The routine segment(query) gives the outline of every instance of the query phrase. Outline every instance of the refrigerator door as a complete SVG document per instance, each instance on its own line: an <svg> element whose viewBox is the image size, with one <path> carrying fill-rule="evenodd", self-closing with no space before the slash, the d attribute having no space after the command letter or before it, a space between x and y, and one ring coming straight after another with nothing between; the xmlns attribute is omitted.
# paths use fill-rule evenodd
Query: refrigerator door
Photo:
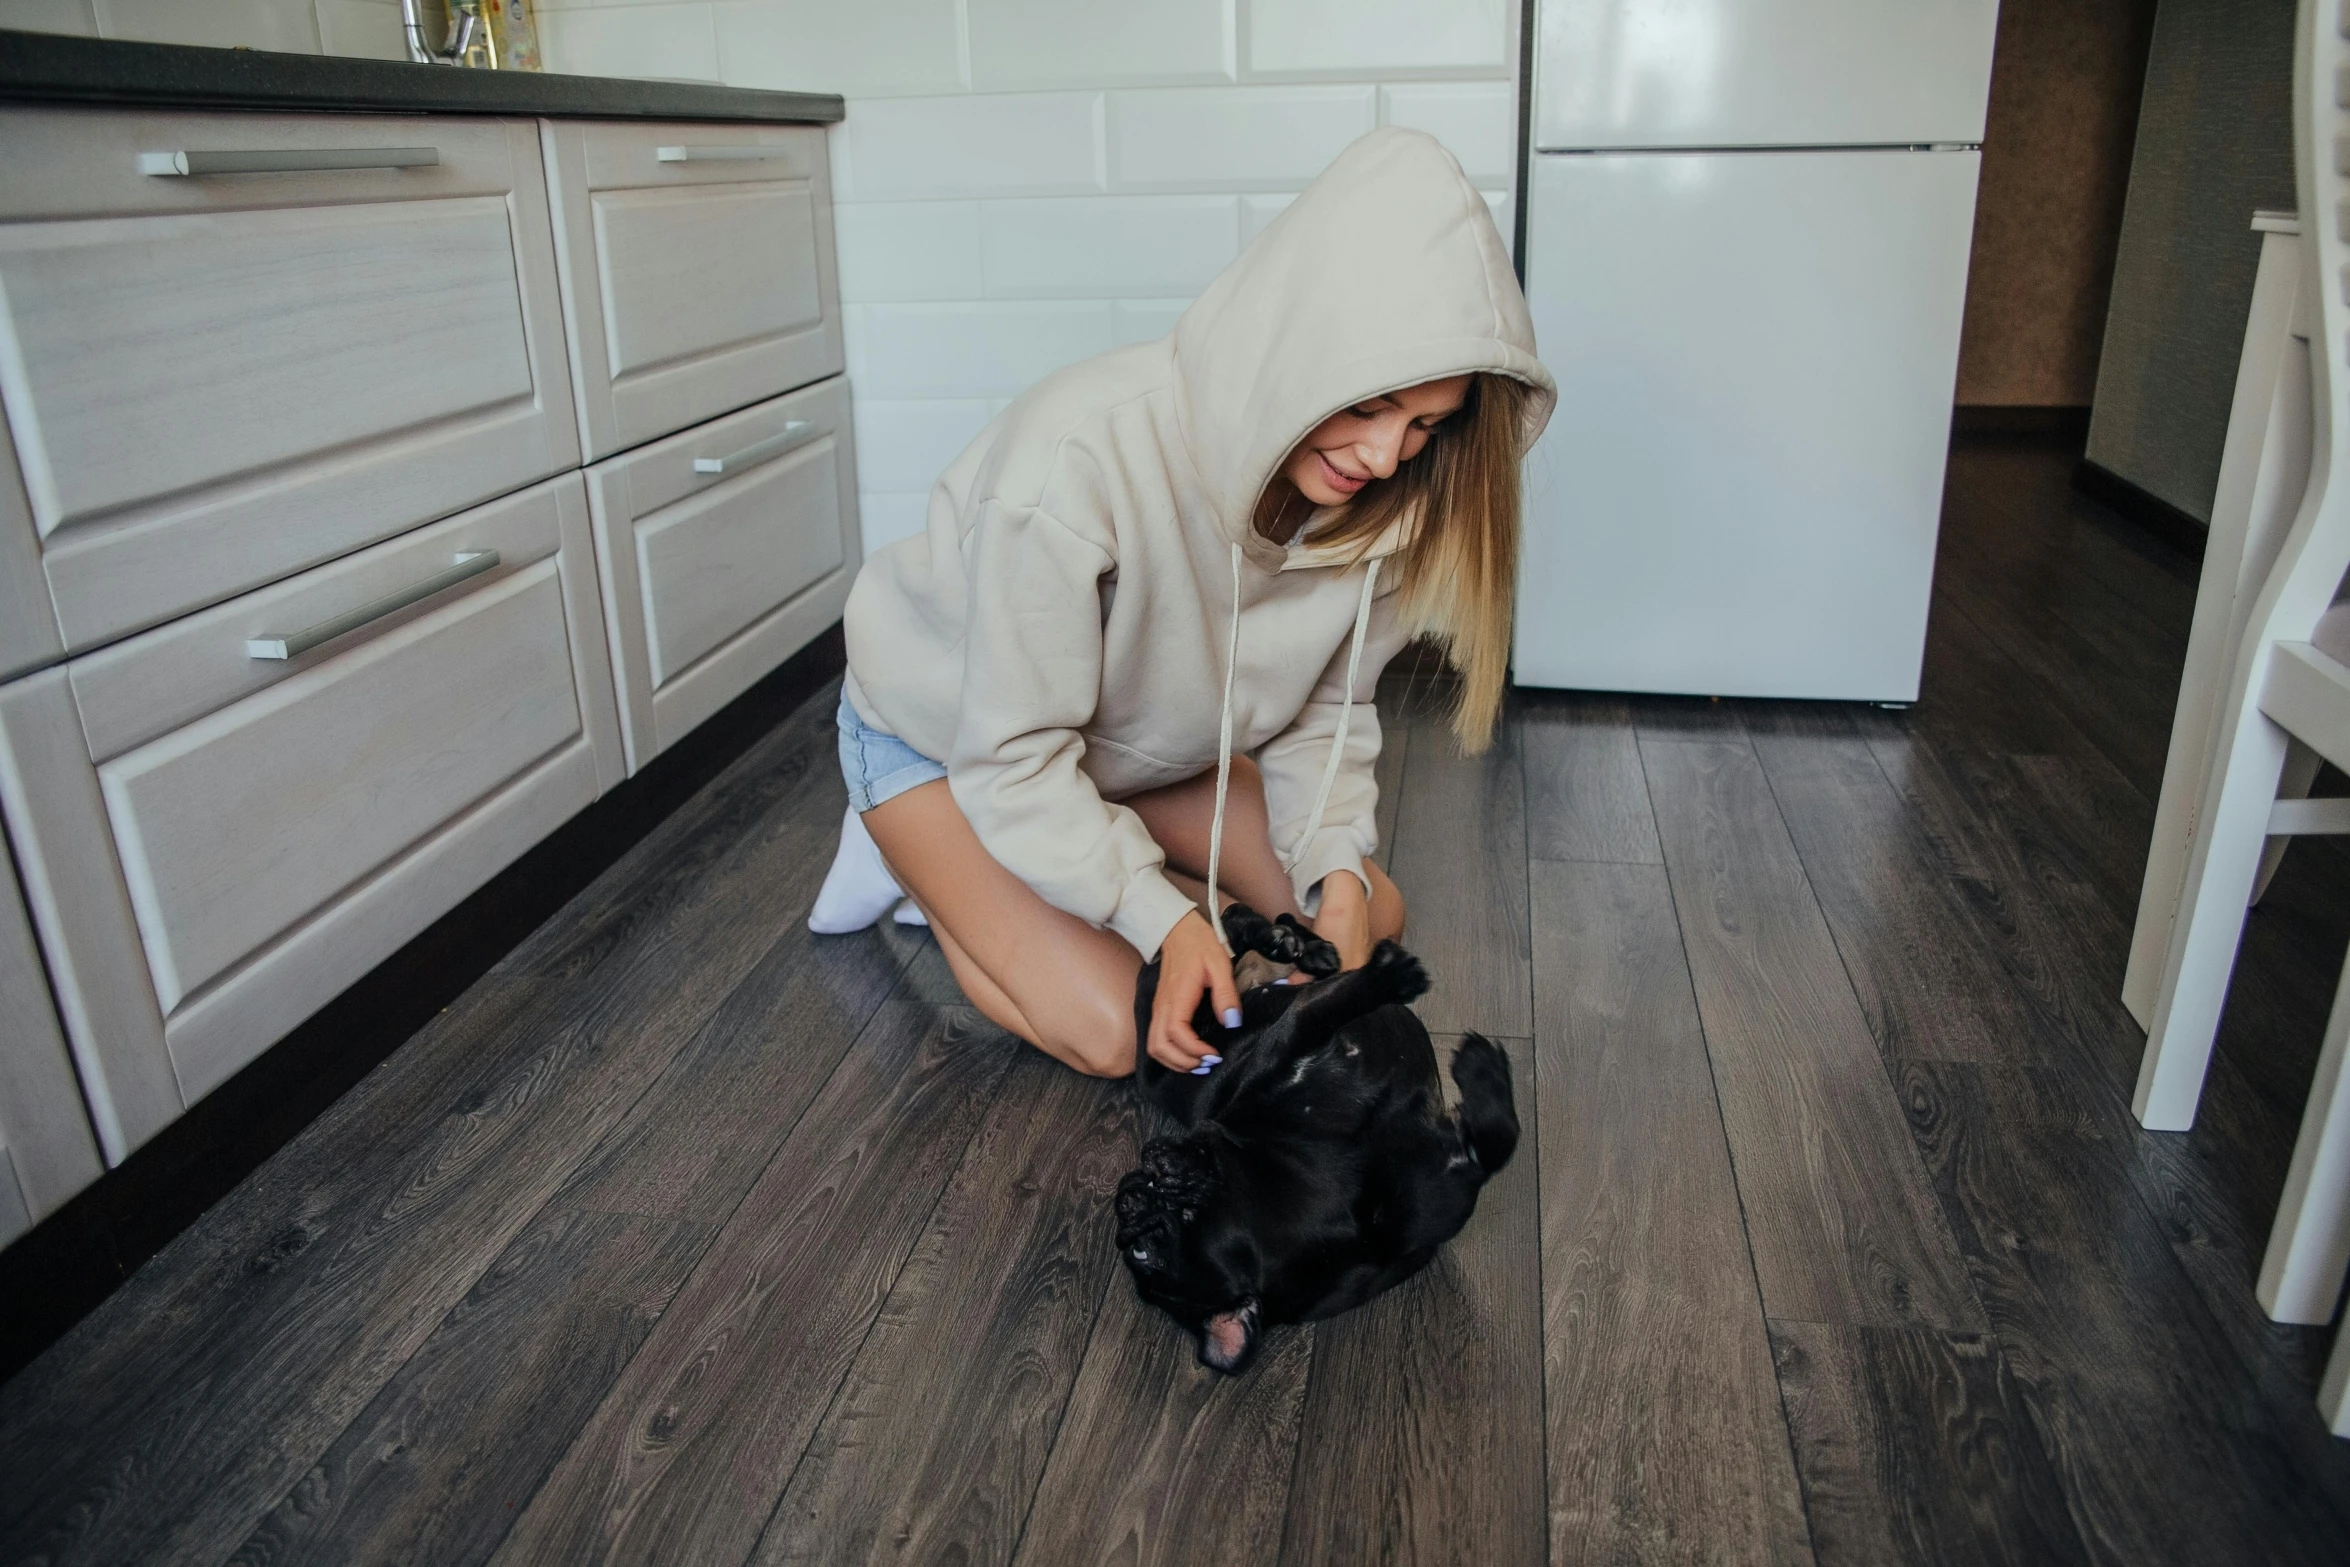
<svg viewBox="0 0 2350 1567"><path fill-rule="evenodd" d="M1908 701L1917 691L1947 444L1979 154L1826 150L1822 152L1541 156L1532 160L1526 284L1542 356L1561 386L1557 409L1526 467L1526 515L1515 652L1519 683L1605 690Z"/></svg>
<svg viewBox="0 0 2350 1567"><path fill-rule="evenodd" d="M1541 151L1599 148L1866 145L1981 142L1998 0L1538 0L1533 146Z"/></svg>

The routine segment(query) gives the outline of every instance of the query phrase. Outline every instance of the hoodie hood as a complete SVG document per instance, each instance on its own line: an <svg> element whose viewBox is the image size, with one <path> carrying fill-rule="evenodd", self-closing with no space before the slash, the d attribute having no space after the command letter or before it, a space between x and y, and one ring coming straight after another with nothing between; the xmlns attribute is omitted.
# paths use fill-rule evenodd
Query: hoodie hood
<svg viewBox="0 0 2350 1567"><path fill-rule="evenodd" d="M1171 336L1177 413L1192 462L1228 540L1257 548L1250 526L1255 503L1280 463L1308 431L1334 412L1374 395L1474 370L1503 373L1532 387L1520 451L1540 434L1555 401L1555 383L1535 356L1532 323L1508 253L1485 201L1441 144L1423 132L1387 127L1359 138L1281 213L1182 315ZM1395 548L1401 537L1382 541L1373 554Z"/></svg>

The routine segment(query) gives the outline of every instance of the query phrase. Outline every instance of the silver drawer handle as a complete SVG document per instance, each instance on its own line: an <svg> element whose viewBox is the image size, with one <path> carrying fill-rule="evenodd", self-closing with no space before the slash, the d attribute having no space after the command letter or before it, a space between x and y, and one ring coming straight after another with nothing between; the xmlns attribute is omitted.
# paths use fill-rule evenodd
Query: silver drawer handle
<svg viewBox="0 0 2350 1567"><path fill-rule="evenodd" d="M665 163L708 161L768 161L786 159L792 155L792 149L786 146L766 145L723 146L718 145L673 145L656 148L656 159Z"/></svg>
<svg viewBox="0 0 2350 1567"><path fill-rule="evenodd" d="M428 579L301 630L249 639L246 643L247 657L259 660L287 660L497 566L501 562L498 550L457 553L456 564Z"/></svg>
<svg viewBox="0 0 2350 1567"><path fill-rule="evenodd" d="M818 433L810 421L794 420L787 422L781 433L722 457L695 457L692 469L699 474L722 474L738 471L783 454L804 443Z"/></svg>
<svg viewBox="0 0 2350 1567"><path fill-rule="evenodd" d="M236 174L392 169L438 166L441 158L434 146L266 151L179 150L142 152L138 156L138 171L144 175L166 177Z"/></svg>

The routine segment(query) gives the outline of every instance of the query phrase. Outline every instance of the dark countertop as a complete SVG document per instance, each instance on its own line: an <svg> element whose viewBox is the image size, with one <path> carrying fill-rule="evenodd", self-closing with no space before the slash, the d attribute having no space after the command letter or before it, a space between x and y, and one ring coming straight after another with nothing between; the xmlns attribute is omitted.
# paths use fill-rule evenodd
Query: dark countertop
<svg viewBox="0 0 2350 1567"><path fill-rule="evenodd" d="M839 95L737 88L707 84L469 69L366 59L104 40L0 30L0 99L164 106L313 111L420 112L589 118L824 123L842 120L845 111Z"/></svg>

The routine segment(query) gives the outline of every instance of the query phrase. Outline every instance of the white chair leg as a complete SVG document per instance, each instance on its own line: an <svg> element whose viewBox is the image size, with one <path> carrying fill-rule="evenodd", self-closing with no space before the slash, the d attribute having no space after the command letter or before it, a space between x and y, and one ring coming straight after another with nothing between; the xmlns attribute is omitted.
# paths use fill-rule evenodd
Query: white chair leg
<svg viewBox="0 0 2350 1567"><path fill-rule="evenodd" d="M2350 1325L2337 1331L2336 1341L2320 1384L2318 1402L2321 1415L2332 1433L2338 1437L2350 1437Z"/></svg>
<svg viewBox="0 0 2350 1567"><path fill-rule="evenodd" d="M2320 1325L2332 1319L2350 1259L2350 1076L2343 1070L2350 1051L2350 965L2346 965L2328 1022L2305 1113L2257 1285L2257 1297L2274 1321Z"/></svg>
<svg viewBox="0 0 2350 1567"><path fill-rule="evenodd" d="M2288 757L2281 775L2277 799L2306 799L2324 760L2314 749L2296 740L2289 743ZM2292 836L2279 834L2267 838L2249 904L2256 907L2264 896L2292 840Z"/></svg>
<svg viewBox="0 0 2350 1567"><path fill-rule="evenodd" d="M2218 756L2200 828L2191 847L2178 920L2173 930L2132 1108L2141 1124L2151 1130L2186 1130L2192 1126L2235 958L2286 751L2287 735L2247 698Z"/></svg>

